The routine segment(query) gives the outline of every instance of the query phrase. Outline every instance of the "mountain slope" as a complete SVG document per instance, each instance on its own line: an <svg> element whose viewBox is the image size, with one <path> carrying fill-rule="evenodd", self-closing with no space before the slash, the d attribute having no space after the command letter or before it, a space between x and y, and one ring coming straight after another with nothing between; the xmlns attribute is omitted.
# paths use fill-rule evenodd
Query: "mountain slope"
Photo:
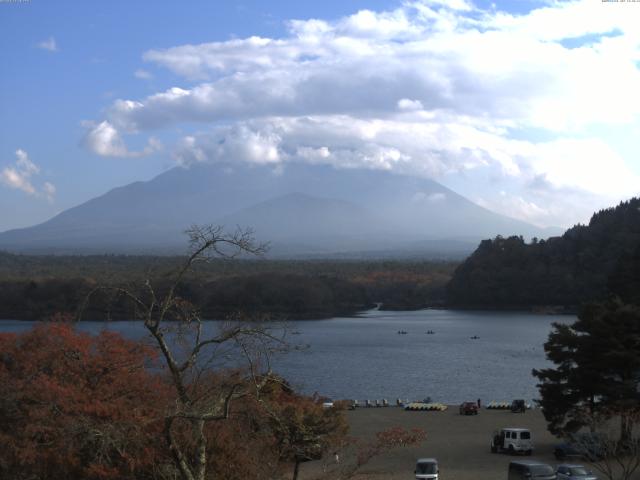
<svg viewBox="0 0 640 480"><path fill-rule="evenodd" d="M194 223L218 223L233 227L237 225L253 227L260 239L273 241L275 250L282 252L313 253L375 250L420 249L423 243L451 239L473 243L501 232L530 236L546 236L544 231L526 223L496 214L478 206L434 181L379 171L348 169L337 170L329 166L293 164L276 169L266 166L217 164L213 165L196 165L188 169L176 167L147 182L138 182L112 190L101 196L68 210L41 224L0 234L0 248L23 251L174 251L183 249L185 242L183 231Z"/></svg>

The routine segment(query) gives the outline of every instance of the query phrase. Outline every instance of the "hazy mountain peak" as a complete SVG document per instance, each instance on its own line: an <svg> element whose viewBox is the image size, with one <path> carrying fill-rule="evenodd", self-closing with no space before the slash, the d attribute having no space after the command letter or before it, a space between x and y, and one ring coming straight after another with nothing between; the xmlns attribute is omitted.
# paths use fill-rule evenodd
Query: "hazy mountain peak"
<svg viewBox="0 0 640 480"><path fill-rule="evenodd" d="M182 232L193 223L218 223L233 228L237 225L254 229L261 240L272 241L280 253L287 254L289 245L295 253L382 250L410 248L419 250L421 243L453 238L469 240L469 250L482 238L514 234L544 236L544 232L534 226L490 212L432 180L406 176L376 170L342 169L321 165L289 164L275 172L272 167L240 164L199 164L189 168L175 167L146 182L137 182L114 189L85 203L65 211L48 221L29 228L0 233L0 247L15 250L118 251L183 248L185 241Z"/></svg>

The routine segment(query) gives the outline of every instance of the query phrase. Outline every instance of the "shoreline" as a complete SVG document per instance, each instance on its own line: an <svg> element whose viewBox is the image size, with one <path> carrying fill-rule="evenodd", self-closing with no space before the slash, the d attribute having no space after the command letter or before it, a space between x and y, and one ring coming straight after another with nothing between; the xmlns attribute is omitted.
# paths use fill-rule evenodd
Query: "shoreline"
<svg viewBox="0 0 640 480"><path fill-rule="evenodd" d="M426 306L418 308L386 308L381 304L375 308L339 311L323 313L308 314L293 318L293 314L284 314L280 312L273 314L266 314L265 317L273 316L264 321L280 322L295 321L313 321L328 320L336 318L363 318L365 313L374 311L387 312L415 312L427 310L473 312L474 311L486 313L513 313L532 314L541 316L554 315L575 315L579 312L577 307L548 306L508 307L492 306L488 307L449 305ZM114 322L143 321L135 319L117 317L119 318L102 319L90 318L79 320L83 322ZM46 322L50 320L39 318L0 318L0 322L6 321L29 322ZM202 321L228 321L223 318L203 318Z"/></svg>

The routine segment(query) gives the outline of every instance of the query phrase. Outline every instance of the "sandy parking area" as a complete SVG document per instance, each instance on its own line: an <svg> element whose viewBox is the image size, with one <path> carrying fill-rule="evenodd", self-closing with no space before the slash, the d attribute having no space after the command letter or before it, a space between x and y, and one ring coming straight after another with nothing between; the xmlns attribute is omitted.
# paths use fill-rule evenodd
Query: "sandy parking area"
<svg viewBox="0 0 640 480"><path fill-rule="evenodd" d="M415 460L420 457L436 457L439 461L442 480L507 479L507 465L514 458L506 454L490 454L490 442L492 431L504 427L522 427L531 429L534 442L534 452L531 458L543 460L554 466L558 463L553 456L553 445L559 441L547 431L544 418L540 410L530 410L523 414L484 409L476 416L460 416L456 405L443 412L414 412L395 407L381 408L362 408L348 413L352 436L370 438L379 431L395 426L406 428L423 428L427 433L427 439L421 446L395 450L375 459L363 471L364 475L357 477L379 480L413 479ZM313 462L302 466L302 478L311 478L309 474L319 466Z"/></svg>

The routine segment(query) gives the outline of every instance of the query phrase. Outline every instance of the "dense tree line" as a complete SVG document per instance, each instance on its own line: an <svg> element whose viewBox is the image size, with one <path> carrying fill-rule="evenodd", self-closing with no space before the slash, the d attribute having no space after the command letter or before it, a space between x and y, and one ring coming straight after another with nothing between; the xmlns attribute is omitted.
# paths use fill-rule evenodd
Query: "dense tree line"
<svg viewBox="0 0 640 480"><path fill-rule="evenodd" d="M483 241L472 255L456 269L447 287L447 299L450 304L461 306L511 308L554 305L575 308L585 302L605 299L610 294L616 294L627 300L638 299L640 267L640 198L634 198L615 207L600 211L593 215L588 225L578 225L568 230L563 236L542 240L533 239L529 244L521 237L497 238Z"/></svg>
<svg viewBox="0 0 640 480"><path fill-rule="evenodd" d="M204 318L221 318L238 313L253 314L259 312L275 319L301 319L324 318L366 310L378 301L393 309L418 308L442 303L446 284L456 264L447 262L411 261L292 261L242 260L232 262L215 259L211 262L195 266L180 286L180 295L199 306ZM39 320L59 311L75 312L85 295L98 285L135 283L151 277L160 290L168 285L169 274L185 257L70 256L66 257L0 254L0 318ZM123 298L117 298L101 293L95 297L85 314L85 318L100 319L133 319L133 306Z"/></svg>
<svg viewBox="0 0 640 480"><path fill-rule="evenodd" d="M348 279L363 279L379 276L411 275L418 277L429 275L444 275L448 277L459 262L422 259L370 259L366 260L344 259L289 259L241 258L230 261L226 259L214 258L207 262L193 267L192 276L209 280L220 278L276 273L334 277ZM169 274L184 262L185 256L101 255L36 255L16 254L0 251L0 279L9 280L58 279L88 278L99 280L136 281L151 276L158 277Z"/></svg>
<svg viewBox="0 0 640 480"><path fill-rule="evenodd" d="M372 306L366 291L359 285L343 280L327 277L313 277L298 275L263 274L251 276L227 278L205 283L187 282L180 286L179 293L186 299L199 305L203 316L212 319L222 319L231 315L260 313L274 319L296 318L300 319L324 318L342 314L349 314ZM83 279L50 279L37 281L0 281L0 318L35 320L45 319L56 311L75 312L82 303L85 296L97 285L94 281ZM84 313L85 318L97 320L118 320L134 318L134 305L127 299L121 296L101 292L96 294ZM155 285L160 291L167 286L166 281L155 281Z"/></svg>

